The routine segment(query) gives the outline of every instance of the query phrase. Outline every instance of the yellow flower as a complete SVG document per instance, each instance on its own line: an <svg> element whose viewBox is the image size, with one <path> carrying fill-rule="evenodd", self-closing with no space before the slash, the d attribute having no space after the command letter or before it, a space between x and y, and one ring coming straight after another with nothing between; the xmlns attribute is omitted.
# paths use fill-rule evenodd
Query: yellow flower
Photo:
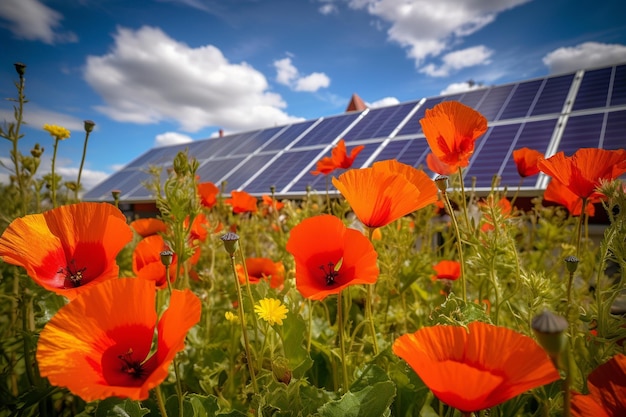
<svg viewBox="0 0 626 417"><path fill-rule="evenodd" d="M225 313L225 319L230 322L233 323L238 321L238 316L235 314L229 311L228 311L226 312Z"/></svg>
<svg viewBox="0 0 626 417"><path fill-rule="evenodd" d="M264 298L256 304L254 309L258 316L262 319L266 321L271 325L277 324L282 326L282 321L286 318L288 310L281 302L280 300L271 298Z"/></svg>
<svg viewBox="0 0 626 417"><path fill-rule="evenodd" d="M61 126L44 124L43 129L48 132L49 132L51 136L59 140L63 140L70 137L70 131L67 129Z"/></svg>

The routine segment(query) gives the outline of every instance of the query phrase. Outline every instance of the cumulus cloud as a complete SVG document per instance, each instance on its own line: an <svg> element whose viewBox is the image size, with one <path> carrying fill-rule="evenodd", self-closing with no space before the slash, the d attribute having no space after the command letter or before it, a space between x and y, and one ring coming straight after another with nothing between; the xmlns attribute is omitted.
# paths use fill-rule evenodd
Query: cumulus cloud
<svg viewBox="0 0 626 417"><path fill-rule="evenodd" d="M300 75L299 70L292 64L291 58L287 57L279 60L274 61L274 66L277 72L276 81L281 84L288 86L294 91L315 92L322 88L327 88L330 84L330 79L325 73L315 72L304 76Z"/></svg>
<svg viewBox="0 0 626 417"><path fill-rule="evenodd" d="M571 47L561 47L549 53L543 57L543 62L549 69L551 73L561 73L575 71L581 69L613 65L626 62L626 45L616 44L609 44L594 42L587 42Z"/></svg>
<svg viewBox="0 0 626 417"><path fill-rule="evenodd" d="M157 147L186 143L194 141L190 136L175 132L167 132L162 134L157 135L155 138L154 146Z"/></svg>
<svg viewBox="0 0 626 417"><path fill-rule="evenodd" d="M368 107L372 108L390 106L399 104L400 102L397 98L393 97L386 97L371 103L366 103Z"/></svg>
<svg viewBox="0 0 626 417"><path fill-rule="evenodd" d="M414 60L417 68L421 67L426 59L439 56L465 37L476 32L495 20L498 14L525 3L531 0L439 0L435 2L431 0L350 0L349 5L356 9L364 9L370 14L386 22L390 25L387 33L390 40L406 48L408 56ZM438 72L436 67L430 68L427 71Z"/></svg>
<svg viewBox="0 0 626 417"><path fill-rule="evenodd" d="M50 8L37 0L2 0L0 3L0 26L8 29L15 37L32 41L39 41L49 44L72 42L76 42L78 39L74 33L60 30L61 24L63 17L60 13Z"/></svg>
<svg viewBox="0 0 626 417"><path fill-rule="evenodd" d="M333 14L338 12L337 6L331 3L326 3L319 7L319 12L324 15L328 15Z"/></svg>
<svg viewBox="0 0 626 417"><path fill-rule="evenodd" d="M444 89L440 93L441 95L454 94L462 93L467 91L479 89L484 88L484 85L470 81L455 83L450 84Z"/></svg>
<svg viewBox="0 0 626 417"><path fill-rule="evenodd" d="M444 55L442 59L443 64L438 67L432 63L425 66L418 71L434 77L447 77L451 72L459 70L463 68L487 64L491 62L489 58L493 55L493 51L481 45L452 52Z"/></svg>
<svg viewBox="0 0 626 417"><path fill-rule="evenodd" d="M237 131L254 129L301 120L284 112L286 105L280 95L268 91L268 83L264 75L246 63L230 63L218 48L208 45L194 48L173 39L158 28L145 26L135 31L119 27L114 37L115 42L108 54L100 56L88 56L83 77L101 96L106 104L96 109L117 121L141 124L152 124L167 120L177 122L183 131L194 132L206 127L218 126Z"/></svg>

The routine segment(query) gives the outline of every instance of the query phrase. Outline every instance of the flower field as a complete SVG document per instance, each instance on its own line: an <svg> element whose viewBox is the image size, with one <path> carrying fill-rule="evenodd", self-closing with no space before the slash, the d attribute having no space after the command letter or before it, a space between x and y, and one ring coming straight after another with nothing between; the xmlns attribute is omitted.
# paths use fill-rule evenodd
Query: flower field
<svg viewBox="0 0 626 417"><path fill-rule="evenodd" d="M362 146L349 149L341 139L330 155L319 161L313 174L327 176L338 193L311 189L303 199L280 199L271 188L260 200L243 190L224 193L222 186L197 177L198 162L186 152L178 153L164 183L156 166L146 187L154 193L159 218L128 218L118 208L120 193L112 189L111 203L80 202L80 171L76 182L62 183L53 166L65 140L76 140L65 127L45 125L53 144L52 173L38 171L43 148L37 146L27 156L20 149L25 67L16 63L18 77L14 121L5 123L0 136L12 142L11 184L1 185L0 261L0 416L250 416L301 417L622 416L626 413L626 188L621 179L626 172L626 150L580 149L573 154L543 155L531 149L516 149L513 154L521 180L542 173L550 177L549 188L523 203L517 189L501 190L495 177L492 192L480 196L461 178L488 123L480 113L454 100L427 110L421 124L431 150L427 167L416 168L393 160L380 161L367 168L351 167ZM600 235L593 236L592 222L601 215L607 218ZM84 153L95 122L85 121Z"/></svg>

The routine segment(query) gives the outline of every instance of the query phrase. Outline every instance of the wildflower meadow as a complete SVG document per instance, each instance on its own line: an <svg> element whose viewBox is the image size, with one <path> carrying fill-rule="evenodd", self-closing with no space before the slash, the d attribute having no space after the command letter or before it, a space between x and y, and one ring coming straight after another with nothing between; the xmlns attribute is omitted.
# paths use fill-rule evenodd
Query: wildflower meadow
<svg viewBox="0 0 626 417"><path fill-rule="evenodd" d="M313 174L327 176L328 190L309 190L303 198L281 199L272 187L261 198L198 178L195 156L184 151L175 155L170 172L151 166L152 179L143 185L152 192L160 215L153 218L137 218L119 210L120 192L112 189L110 203L81 201L81 173L90 140L99 140L94 121L85 121L85 132L73 132L53 124L43 126L52 138L26 153L20 146L24 121L26 65L18 63L14 119L3 124L0 135L11 143L10 184L1 184L0 215L0 416L126 416L401 417L626 416L626 185L626 149L580 149L571 155L544 155L532 149L515 149L513 156L521 179L538 175L550 176L549 188L523 203L518 189L503 189L494 176L491 192L479 195L462 175L473 157L475 144L487 130L487 121L479 112L456 101L445 101L426 111L420 123L431 150L427 167L413 167L394 160L379 161L364 169L352 166L363 146L349 147L341 139L329 155L319 161ZM64 141L82 141L85 149L76 181L64 182L55 171L55 159L63 153ZM51 172L39 172L43 151L53 152ZM600 234L593 220L602 217Z"/></svg>

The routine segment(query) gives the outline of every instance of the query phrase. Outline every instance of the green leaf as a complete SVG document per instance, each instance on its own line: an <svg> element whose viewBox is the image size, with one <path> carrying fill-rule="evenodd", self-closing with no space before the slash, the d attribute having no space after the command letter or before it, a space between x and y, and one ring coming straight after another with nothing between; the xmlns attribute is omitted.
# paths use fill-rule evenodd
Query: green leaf
<svg viewBox="0 0 626 417"><path fill-rule="evenodd" d="M203 395L192 394L188 396L194 412L194 416L199 417L211 417L216 415L219 409L218 401L217 397L210 395L207 396Z"/></svg>
<svg viewBox="0 0 626 417"><path fill-rule="evenodd" d="M168 416L179 416L179 401L177 395L171 395L166 401L165 407L167 412ZM194 408L191 402L187 398L183 398L183 411L182 416L189 417L196 416Z"/></svg>
<svg viewBox="0 0 626 417"><path fill-rule="evenodd" d="M307 327L303 319L296 314L289 312L281 327L278 330L283 343L284 352L288 362L288 366L292 372L293 378L301 378L308 369L312 366L313 362L308 353L305 344L307 333Z"/></svg>
<svg viewBox="0 0 626 417"><path fill-rule="evenodd" d="M395 386L392 382L388 381L375 384L357 392L348 392L338 400L327 403L318 409L318 413L323 417L378 417L391 415L389 409L396 392Z"/></svg>
<svg viewBox="0 0 626 417"><path fill-rule="evenodd" d="M111 397L99 402L96 410L95 417L140 417L149 413L148 409L142 407L140 403L128 399L124 400L119 398Z"/></svg>

